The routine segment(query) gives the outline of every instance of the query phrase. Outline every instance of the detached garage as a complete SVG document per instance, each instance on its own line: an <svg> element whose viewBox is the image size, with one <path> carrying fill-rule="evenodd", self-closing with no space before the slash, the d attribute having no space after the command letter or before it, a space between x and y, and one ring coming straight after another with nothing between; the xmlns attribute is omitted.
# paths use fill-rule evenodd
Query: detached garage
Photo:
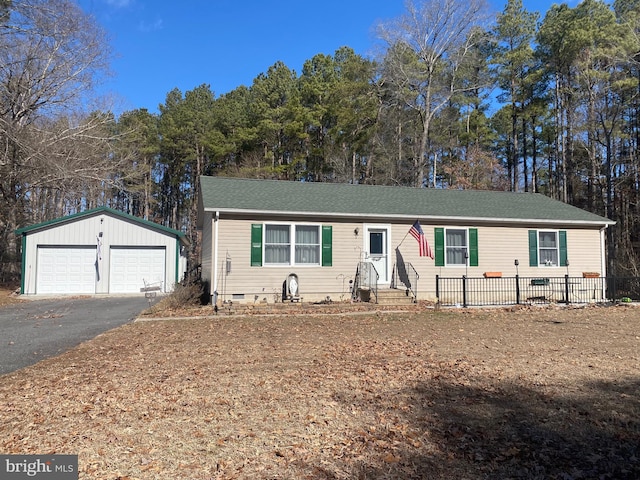
<svg viewBox="0 0 640 480"><path fill-rule="evenodd" d="M162 292L169 292L183 277L186 270L186 258L184 252L186 239L183 233L106 207L102 207L20 229L15 233L22 236L22 269L21 292L27 295L66 294L121 294L140 293L145 284L159 286Z"/></svg>

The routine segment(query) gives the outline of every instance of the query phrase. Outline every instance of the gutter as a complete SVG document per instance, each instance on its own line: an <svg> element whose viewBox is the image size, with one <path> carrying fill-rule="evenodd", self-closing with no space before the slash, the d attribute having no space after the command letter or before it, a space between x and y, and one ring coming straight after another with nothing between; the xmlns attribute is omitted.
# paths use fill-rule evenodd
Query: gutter
<svg viewBox="0 0 640 480"><path fill-rule="evenodd" d="M335 213L304 211L283 211L243 209L217 209L205 208L204 212L215 212L218 217L220 213L253 216L257 215L264 216L280 216L284 217L301 216L310 216L326 218L347 219L359 219L396 220L401 219L409 221L419 220L442 224L459 224L463 223L472 224L484 223L489 224L507 224L526 225L537 224L560 225L591 226L615 225L615 221L605 219L601 221L595 220L572 220L556 219L488 217L424 215L416 214L396 214L390 213L386 214L362 213Z"/></svg>

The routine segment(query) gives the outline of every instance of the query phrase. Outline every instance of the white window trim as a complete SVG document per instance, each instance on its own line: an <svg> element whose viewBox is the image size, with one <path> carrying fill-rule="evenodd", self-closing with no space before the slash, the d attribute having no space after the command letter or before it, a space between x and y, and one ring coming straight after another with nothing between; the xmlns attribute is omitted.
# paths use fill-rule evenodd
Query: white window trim
<svg viewBox="0 0 640 480"><path fill-rule="evenodd" d="M444 261L445 267L450 267L454 268L459 267L469 267L469 260L470 256L469 251L469 227L444 227L443 242L444 240ZM455 264L457 263L449 263L447 259L448 258L447 254L449 246L447 243L447 230L463 230L465 233L465 247L467 254L465 261L465 263Z"/></svg>
<svg viewBox="0 0 640 480"><path fill-rule="evenodd" d="M538 268L560 268L560 236L559 234L560 230L550 229L536 229L537 241L537 248ZM543 264L539 262L542 257L541 250L540 232L549 233L555 233L555 246L557 262L556 264ZM545 248L545 250L549 250L552 248Z"/></svg>
<svg viewBox="0 0 640 480"><path fill-rule="evenodd" d="M322 224L318 223L304 222L264 222L263 225L262 252L263 260L263 266L267 267L284 268L296 267L307 268L312 268L322 266ZM290 242L290 263L267 263L266 258L266 251L267 243L266 241L267 227L268 226L289 226ZM319 252L319 263L295 263L295 249L296 245L295 238L295 226L312 226L318 228Z"/></svg>

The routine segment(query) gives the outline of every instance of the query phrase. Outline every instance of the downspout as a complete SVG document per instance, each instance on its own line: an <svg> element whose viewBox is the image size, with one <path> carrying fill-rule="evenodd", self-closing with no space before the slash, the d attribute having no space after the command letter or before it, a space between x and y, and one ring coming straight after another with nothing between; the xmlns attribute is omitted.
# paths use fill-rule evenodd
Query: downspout
<svg viewBox="0 0 640 480"><path fill-rule="evenodd" d="M218 238L219 226L218 228L219 220L219 211L216 211L213 219L214 225L213 252L213 281L212 286L213 298L212 302L214 306L217 306L218 294L218 251L219 245Z"/></svg>
<svg viewBox="0 0 640 480"><path fill-rule="evenodd" d="M607 263L606 259L605 232L608 227L604 225L600 230L601 253L600 258L601 256L601 271L602 277L607 277L606 267Z"/></svg>
<svg viewBox="0 0 640 480"><path fill-rule="evenodd" d="M178 235L176 239L175 260L175 283L173 284L177 285L181 281L180 274L180 264L181 256L180 258L181 246L180 238Z"/></svg>
<svg viewBox="0 0 640 480"><path fill-rule="evenodd" d="M608 227L606 225L600 229L600 233L601 251L600 255L601 261L601 276L603 279L601 286L602 290L601 295L603 299L606 299L606 283L607 272L606 268L607 264L605 238L606 240L605 232Z"/></svg>

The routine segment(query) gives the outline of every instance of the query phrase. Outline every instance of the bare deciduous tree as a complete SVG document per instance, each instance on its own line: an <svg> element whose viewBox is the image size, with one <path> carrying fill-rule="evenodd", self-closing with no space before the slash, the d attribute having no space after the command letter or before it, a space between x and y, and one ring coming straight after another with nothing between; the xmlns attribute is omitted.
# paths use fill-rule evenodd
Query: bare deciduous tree
<svg viewBox="0 0 640 480"><path fill-rule="evenodd" d="M108 73L110 50L103 30L71 0L15 0L9 4L0 26L0 250L0 275L7 278L7 270L15 272L15 262L19 253L13 232L16 228L41 217L46 205L51 203L51 190L58 192L60 202L66 197L65 189L97 177L105 162L91 165L96 156L104 161L105 155L100 150L109 123L114 120L107 115L85 115L77 113L84 110L98 81ZM82 148L89 142L93 148Z"/></svg>
<svg viewBox="0 0 640 480"><path fill-rule="evenodd" d="M483 0L430 0L417 3L410 1L406 3L407 13L395 21L380 26L379 35L389 46L383 62L387 79L397 91L395 97L404 103L404 107L414 110L419 117L422 127L418 156L414 157L415 180L417 187L423 183L431 155L430 134L433 120L455 95L479 88L464 81L460 72L465 63L472 55L475 44L484 38L479 31L489 17L485 13L486 5ZM436 173L434 164L431 181L435 183Z"/></svg>

